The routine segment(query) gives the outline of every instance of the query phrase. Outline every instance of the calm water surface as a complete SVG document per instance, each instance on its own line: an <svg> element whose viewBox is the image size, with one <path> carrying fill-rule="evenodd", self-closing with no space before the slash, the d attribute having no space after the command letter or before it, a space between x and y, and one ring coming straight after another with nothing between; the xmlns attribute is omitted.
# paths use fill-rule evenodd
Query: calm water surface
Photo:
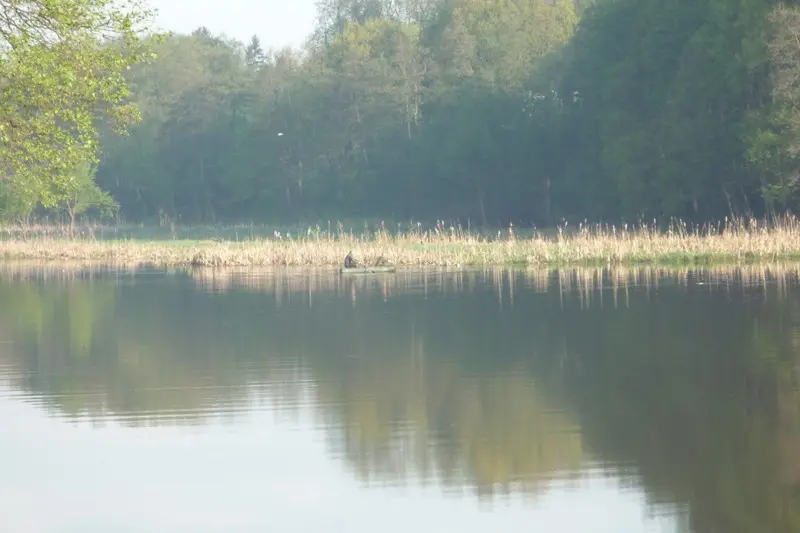
<svg viewBox="0 0 800 533"><path fill-rule="evenodd" d="M413 271L381 276L343 277L325 270L128 272L28 268L0 264L0 531L41 533L327 531L372 532L471 532L528 530L562 532L800 532L800 300L796 267L715 272L603 271Z"/></svg>

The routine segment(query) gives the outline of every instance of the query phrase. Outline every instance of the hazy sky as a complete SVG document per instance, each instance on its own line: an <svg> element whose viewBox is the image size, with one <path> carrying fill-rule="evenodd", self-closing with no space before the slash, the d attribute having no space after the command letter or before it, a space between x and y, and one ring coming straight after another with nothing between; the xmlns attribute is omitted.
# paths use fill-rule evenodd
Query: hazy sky
<svg viewBox="0 0 800 533"><path fill-rule="evenodd" d="M315 0L149 0L150 4L159 11L156 22L159 29L188 33L200 26L206 26L214 34L222 33L246 43L254 33L259 36L263 48L290 46L298 47L311 32L315 16Z"/></svg>

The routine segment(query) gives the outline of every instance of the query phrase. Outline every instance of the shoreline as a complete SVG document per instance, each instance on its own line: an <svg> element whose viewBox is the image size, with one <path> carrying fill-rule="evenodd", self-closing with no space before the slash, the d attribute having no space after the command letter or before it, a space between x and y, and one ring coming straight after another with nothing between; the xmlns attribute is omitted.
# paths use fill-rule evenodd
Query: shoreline
<svg viewBox="0 0 800 533"><path fill-rule="evenodd" d="M371 266L381 256L396 267L492 267L515 266L555 267L642 266L681 267L719 265L748 265L781 261L800 261L800 224L772 228L738 229L704 233L662 233L651 230L622 231L616 230L586 231L554 238L538 236L517 238L512 235L491 240L467 235L395 235L312 237L294 239L204 240L109 240L38 237L0 240L0 261L14 261L99 263L121 266L186 267L254 267L277 266L339 267L350 250L360 265Z"/></svg>

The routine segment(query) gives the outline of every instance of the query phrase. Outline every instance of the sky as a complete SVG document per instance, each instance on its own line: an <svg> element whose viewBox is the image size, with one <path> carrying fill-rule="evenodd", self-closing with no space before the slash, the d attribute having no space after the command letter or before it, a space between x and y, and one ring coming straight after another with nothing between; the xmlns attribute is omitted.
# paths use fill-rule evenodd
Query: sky
<svg viewBox="0 0 800 533"><path fill-rule="evenodd" d="M150 5L158 11L156 22L157 29L182 33L189 33L201 26L207 26L213 35L223 33L246 44L254 34L258 36L264 49L279 48L286 46L299 47L311 32L316 14L315 0L148 0Z"/></svg>

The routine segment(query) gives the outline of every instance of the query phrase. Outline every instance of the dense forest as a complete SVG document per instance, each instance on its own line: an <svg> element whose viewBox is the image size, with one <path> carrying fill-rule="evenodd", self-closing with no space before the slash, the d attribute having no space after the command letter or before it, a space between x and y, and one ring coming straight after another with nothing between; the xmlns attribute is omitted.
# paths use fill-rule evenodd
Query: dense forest
<svg viewBox="0 0 800 533"><path fill-rule="evenodd" d="M800 7L766 0L324 0L318 3L317 25L302 49L264 50L256 37L244 44L199 28L190 35L168 35L152 42L155 59L138 63L126 73L131 98L142 116L124 135L98 120L101 151L98 167L86 166L77 174L97 183L58 205L71 217L97 204L126 220L219 223L241 221L317 221L367 217L394 221L449 219L472 225L551 225L567 220L630 222L676 217L697 222L743 215L761 216L797 207L800 168ZM28 217L37 203L11 180L0 191L7 217Z"/></svg>

